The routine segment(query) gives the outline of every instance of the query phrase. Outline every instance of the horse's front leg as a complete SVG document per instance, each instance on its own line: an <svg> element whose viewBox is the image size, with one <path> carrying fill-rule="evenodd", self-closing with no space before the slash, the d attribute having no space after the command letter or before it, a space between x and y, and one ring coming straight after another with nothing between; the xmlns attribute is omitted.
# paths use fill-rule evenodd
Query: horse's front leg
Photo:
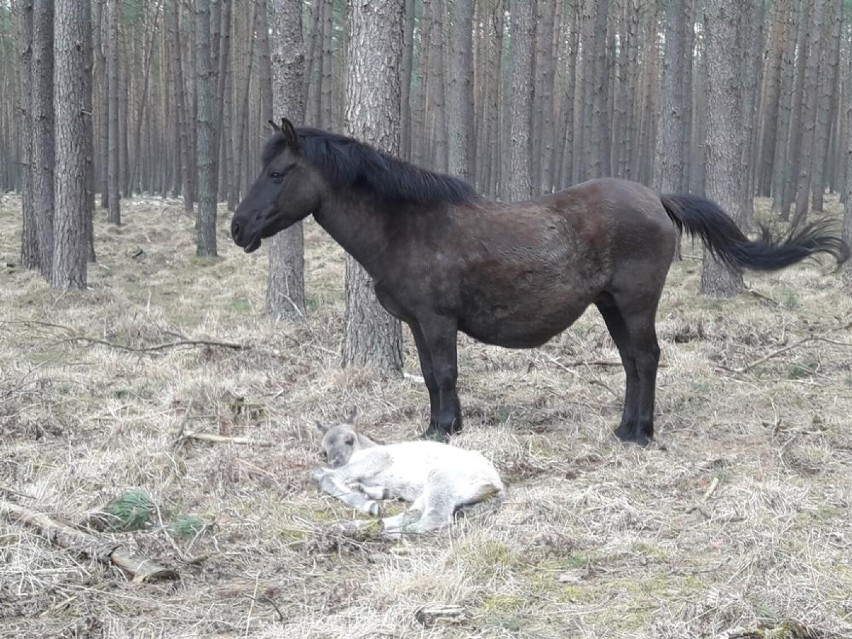
<svg viewBox="0 0 852 639"><path fill-rule="evenodd" d="M317 468L312 473L312 477L324 492L360 511L371 516L378 516L380 512L380 506L374 499L350 485L342 474L333 469Z"/></svg>
<svg viewBox="0 0 852 639"><path fill-rule="evenodd" d="M432 412L434 422L430 421L430 427L424 434L424 438L445 440L452 434L460 431L462 427L462 416L456 388L457 378L457 324L455 319L437 316L419 319L419 327L422 334L423 346L429 354L434 385L437 397L437 408L432 402ZM430 388L430 398L434 394ZM418 344L418 352L422 348Z"/></svg>
<svg viewBox="0 0 852 639"><path fill-rule="evenodd" d="M430 419L427 433L437 432L438 426L438 420L440 409L440 401L439 388L434 375L431 354L427 343L422 331L416 322L410 322L409 326L412 333L417 351L421 369L425 384L429 393L430 405Z"/></svg>

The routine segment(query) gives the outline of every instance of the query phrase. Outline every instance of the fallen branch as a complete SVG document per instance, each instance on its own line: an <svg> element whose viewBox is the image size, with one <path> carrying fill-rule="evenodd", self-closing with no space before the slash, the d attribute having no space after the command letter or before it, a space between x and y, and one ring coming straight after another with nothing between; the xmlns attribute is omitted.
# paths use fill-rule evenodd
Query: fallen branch
<svg viewBox="0 0 852 639"><path fill-rule="evenodd" d="M182 439L192 439L214 443L250 444L255 443L260 443L254 441L247 437L236 437L219 435L207 433L195 432L188 432L181 435Z"/></svg>
<svg viewBox="0 0 852 639"><path fill-rule="evenodd" d="M22 523L39 530L53 543L67 550L73 551L103 563L110 562L132 575L132 581L139 582L180 578L177 572L132 551L113 541L101 539L53 519L47 515L0 499L0 514L5 515L10 521Z"/></svg>
<svg viewBox="0 0 852 639"><path fill-rule="evenodd" d="M235 350L249 350L250 347L242 344L209 340L179 340L147 347L135 347L90 337L86 336L75 336L62 341L66 343L80 341L101 345L130 352L152 352L184 346L206 346L227 348Z"/></svg>
<svg viewBox="0 0 852 639"><path fill-rule="evenodd" d="M737 374L741 374L747 372L763 363L784 353L810 342L819 341L837 346L852 347L852 343L838 341L819 336L809 336L770 353L740 368L730 368L721 364L718 368Z"/></svg>

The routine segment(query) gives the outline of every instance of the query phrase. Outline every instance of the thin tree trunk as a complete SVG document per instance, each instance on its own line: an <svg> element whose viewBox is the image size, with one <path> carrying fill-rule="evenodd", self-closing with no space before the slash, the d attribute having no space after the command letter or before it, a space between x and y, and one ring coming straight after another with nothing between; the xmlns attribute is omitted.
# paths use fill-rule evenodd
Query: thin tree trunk
<svg viewBox="0 0 852 639"><path fill-rule="evenodd" d="M797 183L801 166L802 124L806 85L809 35L812 22L811 0L801 0L798 25L796 66L790 118L789 135L787 150L787 163L785 177L784 193L781 205L781 220L789 220L792 206L796 198Z"/></svg>
<svg viewBox="0 0 852 639"><path fill-rule="evenodd" d="M448 149L448 169L451 174L457 175L466 180L472 180L473 159L472 146L474 126L473 109L473 46L472 37L474 0L455 0L451 7L451 35L450 62L447 72L446 96L447 100L447 122L449 142Z"/></svg>
<svg viewBox="0 0 852 639"><path fill-rule="evenodd" d="M655 187L665 193L684 192L687 186L686 171L687 162L685 154L688 150L686 142L690 134L685 117L692 100L683 77L685 72L685 37L686 25L692 23L688 3L681 0L666 0L664 8L665 22L665 51L663 59L663 91L656 146L655 178L654 183Z"/></svg>
<svg viewBox="0 0 852 639"><path fill-rule="evenodd" d="M708 0L705 9L707 121L706 148L706 194L737 220L745 178L741 173L740 166L743 145L742 80L739 76L740 47L744 44L739 40L737 3L741 0ZM741 274L718 261L705 249L700 292L720 297L736 295L743 287Z"/></svg>
<svg viewBox="0 0 852 639"><path fill-rule="evenodd" d="M445 75L446 71L444 44L446 40L444 32L444 0L431 0L430 5L432 11L430 37L429 76L430 102L427 108L427 121L431 114L431 123L432 155L430 161L430 167L440 171L448 171L448 139L446 113Z"/></svg>
<svg viewBox="0 0 852 639"><path fill-rule="evenodd" d="M350 0L349 23L351 47L348 63L346 98L346 113L347 133L391 155L398 155L400 140L400 87L399 66L401 62L404 0L378 0L368 3L357 0ZM342 359L343 367L371 365L398 374L402 369L402 340L400 323L386 312L376 300L371 279L366 272L350 255L346 258L346 300L345 329Z"/></svg>
<svg viewBox="0 0 852 639"><path fill-rule="evenodd" d="M810 25L806 71L804 107L802 113L802 133L799 171L796 185L795 212L791 223L794 229L805 221L809 207L811 181L814 158L816 154L814 146L815 140L817 102L819 83L823 16L825 0L813 0L813 14Z"/></svg>
<svg viewBox="0 0 852 639"><path fill-rule="evenodd" d="M21 164L21 184L23 228L21 242L21 263L24 268L37 270L39 263L37 228L33 175L34 171L32 142L33 136L32 46L33 26L33 0L17 0L15 5L17 29L18 97L18 127L20 135L19 148L19 156Z"/></svg>
<svg viewBox="0 0 852 639"><path fill-rule="evenodd" d="M91 100L92 60L90 3L73 0L57 0L55 20L55 80L54 109L56 116L56 156L55 189L56 206L55 235L51 286L60 289L85 289L87 278L87 261L88 253L87 218L91 217L89 194L91 165L89 154L91 147L90 106Z"/></svg>
<svg viewBox="0 0 852 639"><path fill-rule="evenodd" d="M119 0L107 0L108 22L107 35L107 42L108 128L107 166L108 186L108 194L107 198L108 212L108 221L113 224L121 225L120 201L120 176L119 113L119 79L118 75L119 61L118 32L119 24L120 4Z"/></svg>
<svg viewBox="0 0 852 639"><path fill-rule="evenodd" d="M273 100L275 113L284 113L299 123L304 119L305 101L303 93L304 51L302 36L302 16L300 0L273 0L270 4L269 22L274 46L271 52L271 64L273 76ZM305 313L304 269L304 244L302 223L299 222L275 235L269 243L269 259L266 298L266 309L268 314L276 318L284 316L303 318Z"/></svg>
<svg viewBox="0 0 852 639"><path fill-rule="evenodd" d="M535 3L531 0L527 2L513 2L511 6L512 55L513 59L512 83L510 165L508 180L506 180L506 199L513 202L532 198L531 150L533 71L533 46Z"/></svg>
<svg viewBox="0 0 852 639"><path fill-rule="evenodd" d="M32 155L33 170L32 174L36 228L38 243L38 269L49 282L52 272L54 233L54 184L53 180L55 161L54 140L53 85L53 38L54 0L35 0L33 4L32 61L31 72L33 132Z"/></svg>
<svg viewBox="0 0 852 639"><path fill-rule="evenodd" d="M211 17L210 0L196 0L195 26L196 36L196 78L198 103L196 120L197 134L196 162L198 175L198 203L196 221L196 254L201 257L216 257L216 252L217 180L216 165L218 150L216 145L215 124L216 98L214 73L212 67Z"/></svg>
<svg viewBox="0 0 852 639"><path fill-rule="evenodd" d="M823 32L822 62L821 66L819 98L817 108L817 124L812 173L812 202L814 211L824 211L824 194L826 183L826 167L833 121L835 117L836 96L840 93L839 76L838 72L839 66L840 34L842 0L828 0L827 15Z"/></svg>

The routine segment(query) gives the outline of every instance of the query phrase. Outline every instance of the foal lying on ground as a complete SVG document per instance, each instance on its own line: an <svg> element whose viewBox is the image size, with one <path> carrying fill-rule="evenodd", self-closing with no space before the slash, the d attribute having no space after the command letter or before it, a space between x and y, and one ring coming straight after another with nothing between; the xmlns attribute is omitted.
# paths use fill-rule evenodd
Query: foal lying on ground
<svg viewBox="0 0 852 639"><path fill-rule="evenodd" d="M451 522L455 510L503 495L503 486L496 468L480 453L433 441L413 441L381 446L357 431L353 422L332 426L318 424L323 435L322 446L331 468L316 468L311 475L324 492L369 515L380 516L379 499L400 499L413 503L407 511L381 520L385 536L398 537L405 533L425 533L433 531ZM368 522L353 524L354 530L366 527Z"/></svg>

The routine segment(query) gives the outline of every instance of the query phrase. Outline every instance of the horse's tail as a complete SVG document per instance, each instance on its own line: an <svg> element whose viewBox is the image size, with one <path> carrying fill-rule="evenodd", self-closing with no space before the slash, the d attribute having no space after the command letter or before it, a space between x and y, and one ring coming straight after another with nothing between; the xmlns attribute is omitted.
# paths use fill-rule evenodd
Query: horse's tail
<svg viewBox="0 0 852 639"><path fill-rule="evenodd" d="M778 270L819 253L831 254L840 265L850 257L850 248L842 238L828 233L832 223L828 220L821 220L807 225L799 230L793 229L787 237L780 241L771 237L767 228L761 226L761 237L756 240L749 240L726 213L715 203L699 196L684 194L674 195L660 195L661 201L667 213L680 232L686 230L690 235L699 237L710 252L719 260L731 266L764 271Z"/></svg>

